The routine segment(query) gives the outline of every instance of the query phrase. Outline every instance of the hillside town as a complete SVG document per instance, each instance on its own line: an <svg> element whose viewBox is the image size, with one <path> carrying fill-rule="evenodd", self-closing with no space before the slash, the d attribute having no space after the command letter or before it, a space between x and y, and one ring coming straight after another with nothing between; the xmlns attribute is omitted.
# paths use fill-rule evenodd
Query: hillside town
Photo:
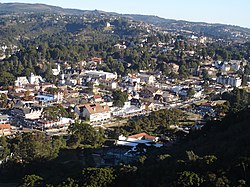
<svg viewBox="0 0 250 187"><path fill-rule="evenodd" d="M219 94L230 91L236 88L242 87L242 79L234 72L244 68L247 62L242 61L230 60L229 62L213 61L209 64L207 63L197 68L195 75L184 80L180 80L162 75L160 71L157 74L141 71L137 73L118 76L117 73L112 73L94 69L89 70L83 69L89 64L106 63L100 58L94 57L88 62L80 63L78 67L62 69L61 66L68 66L66 62L56 65L56 69L52 69L54 76L58 76L58 82L55 84L45 81L45 79L39 75L35 75L32 73L27 77L24 76L16 78L15 85L5 89L1 89L2 98L6 97L0 101L7 103L1 112L5 114L1 116L1 135L9 135L17 132L21 129L36 129L47 132L66 133L68 126L76 120L86 121L95 126L101 126L105 127L106 124L115 124L117 119L142 115L146 115L152 111L163 109L176 108L185 108L188 104L198 103L208 98L210 93ZM73 113L71 119L60 115L55 118L43 112L49 107L58 105L59 105ZM127 98L118 105L114 105L114 98L112 94L116 89L126 94ZM199 107L206 106L206 110L202 112L195 112L203 119L208 110L212 110L215 103L211 102L201 102ZM210 77L208 80L204 80L200 75L205 69ZM179 66L173 63L171 71L178 72ZM211 111L210 116L216 117L216 113ZM221 75L215 76L221 71Z"/></svg>
<svg viewBox="0 0 250 187"><path fill-rule="evenodd" d="M46 187L94 186L98 187L157 186L186 187L201 186L218 187L225 186L244 187L249 186L250 150L248 144L249 140L250 98L250 29L234 25L167 19L152 15L124 14L99 10L81 10L41 4L7 3L1 2L0 7L0 161L0 186ZM208 10L211 17L213 13L203 1L195 5L183 2L177 6L177 13L185 12L181 7L191 12L196 5L200 7L199 11ZM141 10L147 4L151 4L150 10L160 3L152 2L137 3ZM171 3L162 2L165 12L170 12ZM222 15L222 5L213 9ZM235 5L236 14L241 14ZM233 15L233 11L225 10ZM118 5L124 8L120 1Z"/></svg>
<svg viewBox="0 0 250 187"><path fill-rule="evenodd" d="M165 109L177 108L183 110L188 110L196 116L191 127L184 127L189 130L192 126L202 123L207 117L214 118L219 117L215 110L216 102L211 100L211 95L223 94L225 92L229 92L236 88L250 88L250 75L244 73L249 66L249 59L239 59L224 57L215 59L203 50L211 43L216 43L218 39L192 33L185 34L185 38L174 34L170 35L163 29L150 24L128 20L128 28L142 29L144 34L138 34L138 41L120 40L111 47L115 50L112 56L104 58L97 56L92 56L77 62L73 66L71 62L59 60L51 62L50 66L45 67L46 71L52 79L44 74L35 74L35 72L25 72L26 76L16 76L13 86L1 86L1 135L12 135L19 132L32 131L42 131L49 135L60 135L67 134L69 125L77 121L84 121L95 127L106 128L119 125L121 117L125 121L136 116L144 116L154 111ZM126 57L122 57L125 52L134 48L143 49L142 54L147 53L148 57L144 58L148 61L147 67L139 65L138 71L124 71L124 69L134 66ZM116 33L116 22L118 17L103 15L102 19L109 19L104 26L99 28L105 33ZM3 54L2 61L18 52L18 47L2 45L1 47ZM56 24L64 20L74 19L69 16L54 16L47 18ZM199 59L196 65L184 70L185 59L193 59ZM115 62L119 62L115 71L105 71L107 64ZM90 24L100 21L98 17L93 18L88 16L81 19ZM161 33L165 37L164 42L155 37L155 33ZM173 54L177 54L181 60L169 60ZM17 24L17 20L13 18L7 22ZM175 128L188 132L177 125ZM24 20L34 22L34 18L27 20L24 16ZM68 114L63 114L60 110L66 110ZM155 69L150 69L150 65L156 67ZM202 54L197 46L201 46ZM222 38L220 42L227 43ZM11 50L13 54L6 53ZM58 111L48 112L52 109ZM194 104L195 108L189 109ZM135 59L139 57L134 54Z"/></svg>

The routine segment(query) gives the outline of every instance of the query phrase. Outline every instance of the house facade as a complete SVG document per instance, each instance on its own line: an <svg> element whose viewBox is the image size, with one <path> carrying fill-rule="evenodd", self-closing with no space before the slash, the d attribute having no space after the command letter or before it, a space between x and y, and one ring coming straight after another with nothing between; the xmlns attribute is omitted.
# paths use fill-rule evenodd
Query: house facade
<svg viewBox="0 0 250 187"><path fill-rule="evenodd" d="M109 106L105 104L95 103L90 104L78 105L75 108L75 112L76 112L80 119L88 120L91 122L89 123L102 122L108 120L111 118L111 114Z"/></svg>

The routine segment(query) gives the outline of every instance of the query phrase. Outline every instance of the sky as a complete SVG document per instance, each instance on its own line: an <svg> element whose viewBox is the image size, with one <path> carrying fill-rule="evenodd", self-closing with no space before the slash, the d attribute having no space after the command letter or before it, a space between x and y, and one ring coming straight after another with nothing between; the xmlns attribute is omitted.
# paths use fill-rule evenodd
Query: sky
<svg viewBox="0 0 250 187"><path fill-rule="evenodd" d="M250 0L122 0L57 0L0 0L1 3L19 2L28 3L41 3L51 5L59 6L65 8L73 8L85 10L101 10L109 12L114 12L126 14L127 13L135 14L154 15L165 18L172 19L191 21L199 21L211 23L221 23L225 24L236 25L250 28Z"/></svg>

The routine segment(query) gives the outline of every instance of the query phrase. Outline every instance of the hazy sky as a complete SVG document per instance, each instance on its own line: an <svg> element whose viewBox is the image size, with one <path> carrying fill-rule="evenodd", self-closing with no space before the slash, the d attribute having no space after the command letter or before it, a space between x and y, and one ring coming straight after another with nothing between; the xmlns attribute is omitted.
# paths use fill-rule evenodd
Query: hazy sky
<svg viewBox="0 0 250 187"><path fill-rule="evenodd" d="M113 12L122 13L144 14L149 15L156 15L161 17L180 20L195 21L202 21L212 23L222 23L241 26L250 28L250 0L0 0L1 3L14 2L41 3L58 6L66 8L75 8L85 10L94 10L94 9Z"/></svg>

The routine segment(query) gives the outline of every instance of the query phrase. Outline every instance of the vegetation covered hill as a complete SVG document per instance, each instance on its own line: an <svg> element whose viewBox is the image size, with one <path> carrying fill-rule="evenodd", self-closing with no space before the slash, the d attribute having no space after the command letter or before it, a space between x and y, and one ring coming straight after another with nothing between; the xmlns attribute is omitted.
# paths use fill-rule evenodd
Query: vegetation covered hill
<svg viewBox="0 0 250 187"><path fill-rule="evenodd" d="M233 25L219 24L220 23L214 24L202 22L192 22L183 20L165 19L157 16L147 15L135 15L131 14L129 15L125 15L137 21L142 21L146 23L153 24L166 30L174 33L178 32L182 34L189 33L191 32L195 34L202 34L206 36L221 38L228 39L241 39L247 37L249 37L250 33L250 29L249 28L245 28Z"/></svg>
<svg viewBox="0 0 250 187"><path fill-rule="evenodd" d="M250 139L250 109L246 109L238 113L229 115L223 121L211 121L200 131L195 131L182 140L178 145L172 147L172 149L168 151L165 150L161 153L155 153L144 156L140 159L141 163L138 167L136 171L128 172L125 177L120 173L121 179L117 184L125 186L132 186L133 184L136 186L210 186L249 186L250 178L250 172L249 168L250 160L250 149L249 145ZM126 184L122 183L127 180Z"/></svg>
<svg viewBox="0 0 250 187"><path fill-rule="evenodd" d="M51 6L43 4L38 4L18 3L0 3L0 12L3 13L22 13L26 12L26 13L30 12L43 13L48 13L67 14L81 14L86 11L84 11L75 9L64 9L60 7L55 6Z"/></svg>
<svg viewBox="0 0 250 187"><path fill-rule="evenodd" d="M88 14L94 15L103 14L110 15L110 16L114 15L122 17L128 17L136 21L140 21L151 24L155 25L171 32L177 32L181 31L193 32L194 34L198 34L202 33L203 35L215 37L219 38L232 39L242 39L249 38L250 34L250 29L237 26L221 24L212 24L200 22L190 22L181 20L167 19L161 18L156 16L144 15L137 15L129 14L125 15L121 14L99 11L93 10L95 11L72 9L64 9L60 7L52 6L41 4L35 4L13 3L2 3L0 6L0 13L19 13L28 12L45 13L49 13L79 15L84 15Z"/></svg>

